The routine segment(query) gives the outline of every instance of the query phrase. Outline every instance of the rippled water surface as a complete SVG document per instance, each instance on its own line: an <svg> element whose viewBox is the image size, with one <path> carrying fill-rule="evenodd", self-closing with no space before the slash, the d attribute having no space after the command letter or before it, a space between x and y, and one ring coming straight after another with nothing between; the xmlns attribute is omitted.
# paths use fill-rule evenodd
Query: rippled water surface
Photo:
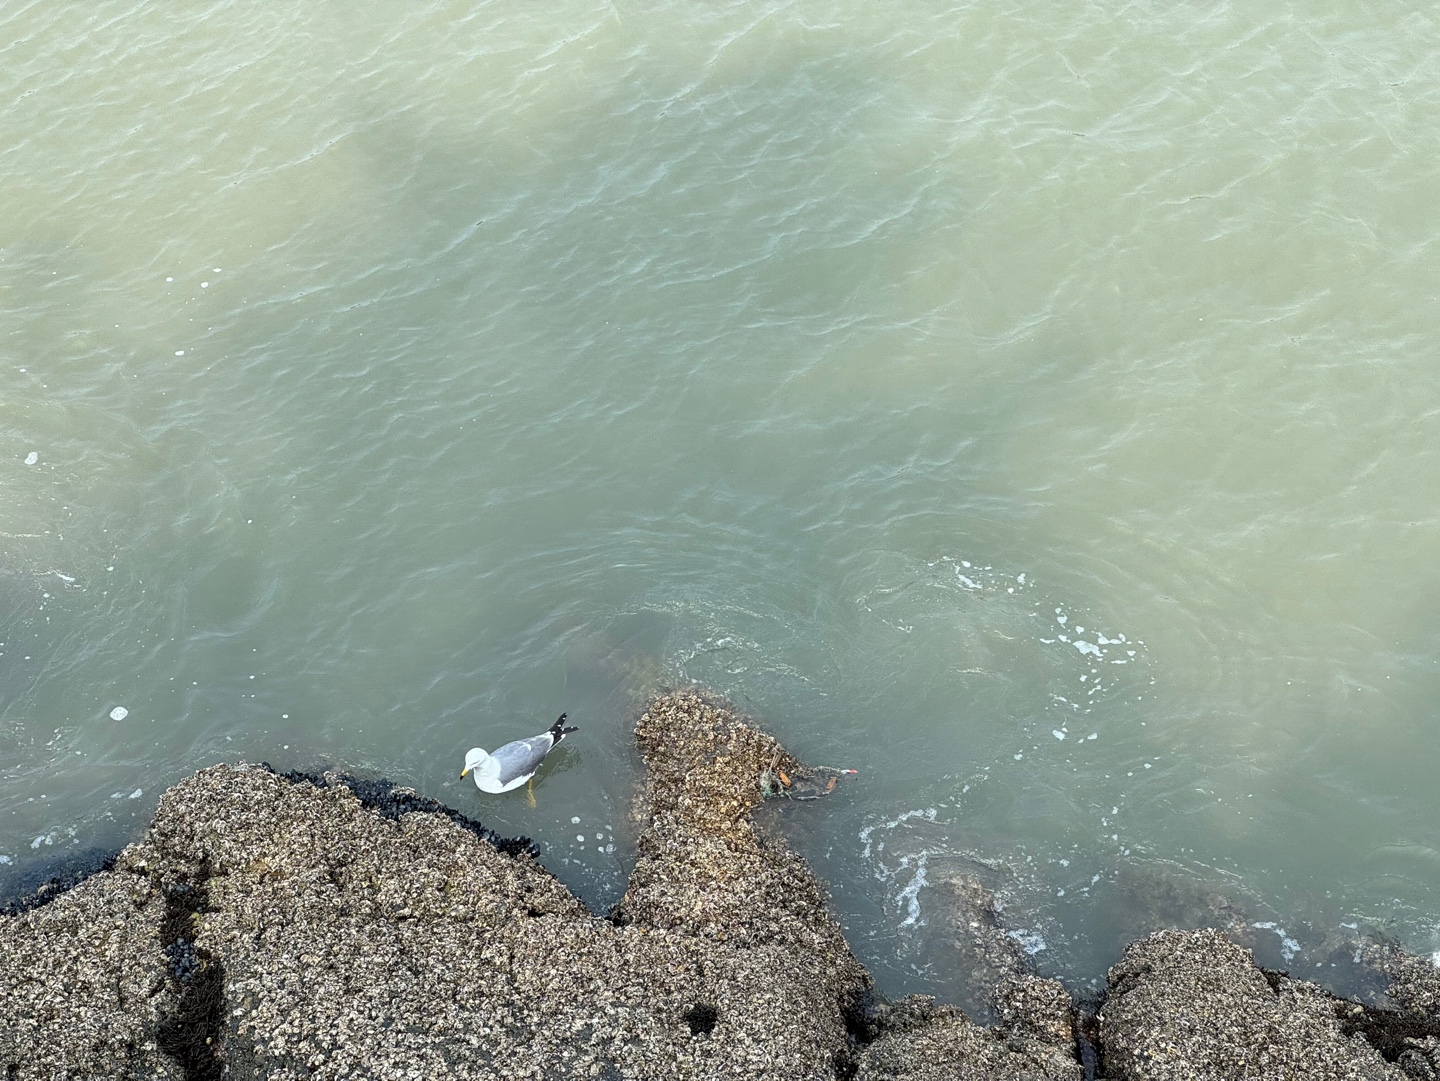
<svg viewBox="0 0 1440 1081"><path fill-rule="evenodd" d="M547 865L601 909L616 899L629 864L634 705L657 684L695 678L730 696L809 760L861 770L836 799L786 808L786 829L827 879L858 951L888 991L949 990L946 878L981 874L1042 969L1089 981L1153 922L1242 915L1264 959L1344 982L1330 947L1351 926L1440 952L1440 210L1440 26L1412 5L1337 3L1320 15L1260 2L1118 5L841 3L380 5L361 18L335 5L100 3L0 7L0 886L12 890L63 858L133 838L166 785L221 758L378 771L545 846ZM458 776L464 750L539 730L564 709L581 728L542 774L533 811L520 793L484 798Z"/></svg>

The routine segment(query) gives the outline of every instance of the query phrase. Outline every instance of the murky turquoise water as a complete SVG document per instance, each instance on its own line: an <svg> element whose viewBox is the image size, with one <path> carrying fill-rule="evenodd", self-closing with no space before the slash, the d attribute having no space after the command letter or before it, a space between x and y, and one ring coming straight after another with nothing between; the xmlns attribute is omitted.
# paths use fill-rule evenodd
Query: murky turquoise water
<svg viewBox="0 0 1440 1081"><path fill-rule="evenodd" d="M599 907L614 901L628 867L633 705L659 681L696 678L731 696L808 759L862 771L837 800L788 808L791 835L827 878L859 951L889 992L947 989L942 879L982 871L1044 970L1091 980L1148 918L1180 918L1226 898L1252 922L1264 957L1309 974L1347 923L1440 952L1440 124L1440 26L1410 5L1338 3L1320 14L1258 2L1106 6L763 3L695 5L388 4L357 16L332 5L215 3L186 10L127 2L0 7L0 886L73 853L133 838L166 785L219 758L378 771L545 845L548 865ZM564 709L579 727L527 806L521 793L488 799L457 777L465 748L538 731Z"/></svg>

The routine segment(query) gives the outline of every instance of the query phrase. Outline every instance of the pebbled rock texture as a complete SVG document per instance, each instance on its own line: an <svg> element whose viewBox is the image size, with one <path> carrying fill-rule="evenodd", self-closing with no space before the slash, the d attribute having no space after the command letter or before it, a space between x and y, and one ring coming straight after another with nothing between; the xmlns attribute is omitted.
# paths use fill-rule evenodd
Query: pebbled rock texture
<svg viewBox="0 0 1440 1081"><path fill-rule="evenodd" d="M1336 1010L1347 1006L1314 984L1257 969L1250 954L1216 930L1158 932L1130 945L1108 976L1109 997L1099 1015L1106 1075L1119 1081L1303 1081L1404 1081L1407 1075L1387 1060L1361 1035L1346 1036Z"/></svg>
<svg viewBox="0 0 1440 1081"><path fill-rule="evenodd" d="M145 876L110 870L90 878L43 906L9 918L0 918L0 1075L10 1080L49 1078L179 1079L184 1076L178 1065L160 1050L157 1035L165 1020L176 1012L179 1000L168 971L161 934L166 908L164 898Z"/></svg>
<svg viewBox="0 0 1440 1081"><path fill-rule="evenodd" d="M1393 1009L1340 1001L1313 985L1264 971L1219 932L1161 932L1131 945L1111 973L1108 1002L1076 1008L1061 983L1033 975L1005 939L984 890L963 891L952 934L968 942L994 991L991 1029L924 997L883 1005L827 908L824 890L803 861L750 817L776 783L829 793L833 775L809 771L774 740L701 692L673 692L650 700L635 732L649 772L636 799L643 828L629 888L611 915L595 915L545 870L531 841L501 839L460 814L403 788L334 775L278 775L264 767L214 766L166 791L147 835L74 889L52 888L0 915L0 1081L106 1078L193 1081L536 1078L932 1081L963 1079L1162 1081L1166 1079L1440 1079L1440 978L1432 964L1385 948L1375 958L1390 980Z"/></svg>

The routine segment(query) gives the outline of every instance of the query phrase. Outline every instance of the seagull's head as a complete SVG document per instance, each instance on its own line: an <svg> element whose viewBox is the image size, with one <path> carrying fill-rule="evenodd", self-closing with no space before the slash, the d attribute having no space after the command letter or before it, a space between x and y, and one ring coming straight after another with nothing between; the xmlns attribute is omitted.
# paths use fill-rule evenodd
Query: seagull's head
<svg viewBox="0 0 1440 1081"><path fill-rule="evenodd" d="M462 779L471 772L480 768L490 757L484 749L476 747L469 750L466 755L465 764L461 775Z"/></svg>

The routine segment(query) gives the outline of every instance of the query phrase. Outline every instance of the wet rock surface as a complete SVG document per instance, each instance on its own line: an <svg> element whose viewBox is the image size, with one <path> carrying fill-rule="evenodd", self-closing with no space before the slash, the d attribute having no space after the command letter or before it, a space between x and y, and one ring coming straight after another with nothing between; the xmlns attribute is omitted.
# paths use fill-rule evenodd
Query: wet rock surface
<svg viewBox="0 0 1440 1081"><path fill-rule="evenodd" d="M955 872L938 877L932 888L935 894L932 907L938 913L936 941L931 948L943 948L947 969L967 973L967 986L957 1002L973 1018L997 1022L1001 1020L996 991L1007 980L1030 972L1030 960L1019 940L1005 930L997 897L974 875Z"/></svg>
<svg viewBox="0 0 1440 1081"><path fill-rule="evenodd" d="M1359 1032L1388 1059L1400 1066L1410 1077L1428 1081L1440 1081L1440 967L1431 960L1406 954L1392 945L1375 943L1365 948L1366 960L1388 980L1387 994L1392 1006L1359 1010L1353 1008L1341 1010L1342 1026L1346 1032Z"/></svg>
<svg viewBox="0 0 1440 1081"><path fill-rule="evenodd" d="M1036 976L1001 928L984 888L957 882L955 941L964 943L992 987L992 1028L923 997L882 1004L827 909L824 889L799 857L751 817L779 776L797 784L813 773L720 701L684 691L651 699L635 730L649 773L637 797L639 859L615 912L595 915L544 869L528 839L501 839L468 818L401 787L332 775L278 775L265 767L213 766L164 793L149 832L104 869L65 892L54 888L0 917L0 1077L6 1078L811 1078L902 1079L1425 1078L1435 1069L1440 976L1429 962L1384 949L1374 959L1390 980L1392 1005L1383 1010L1335 999L1313 985L1264 971L1219 932L1161 932L1131 946L1112 972L1104 1006L1076 1008L1062 984Z"/></svg>

